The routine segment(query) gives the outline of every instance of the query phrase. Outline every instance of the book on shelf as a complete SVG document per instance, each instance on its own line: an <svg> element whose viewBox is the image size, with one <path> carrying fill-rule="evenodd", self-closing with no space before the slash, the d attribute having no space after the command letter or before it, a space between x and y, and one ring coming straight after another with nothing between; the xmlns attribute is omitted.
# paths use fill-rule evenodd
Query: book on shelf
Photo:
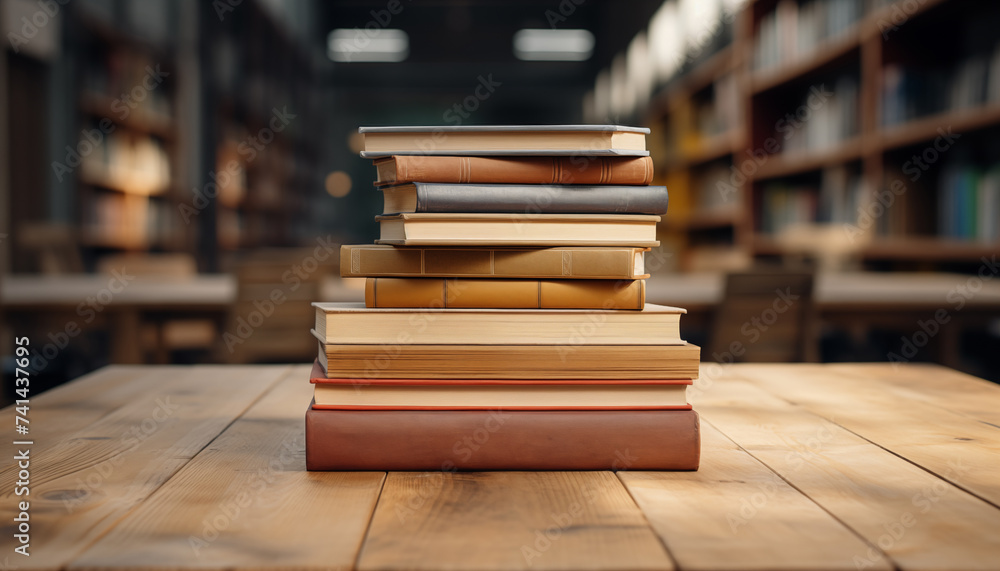
<svg viewBox="0 0 1000 571"><path fill-rule="evenodd" d="M492 345L470 344L472 340L467 339L460 344L371 344L357 345L318 343L318 364L321 370L320 376L360 379L383 378L408 379L508 379L531 378L560 379L695 379L699 374L700 347L687 343L654 346L642 345Z"/></svg>
<svg viewBox="0 0 1000 571"><path fill-rule="evenodd" d="M375 185L379 186L413 182L452 183L537 184L624 185L649 185L653 178L653 160L649 157L607 157L581 156L522 157L418 156L399 155L374 160L377 173Z"/></svg>
<svg viewBox="0 0 1000 571"><path fill-rule="evenodd" d="M1000 165L995 165L987 170L962 161L956 161L943 167L938 192L938 234L943 237L964 240L975 240L988 243L997 241L1000 216Z"/></svg>
<svg viewBox="0 0 1000 571"><path fill-rule="evenodd" d="M501 126L424 126L360 127L358 131L364 135L364 149L361 153L362 158L376 158L394 155L462 155L466 156L493 155L565 155L588 156L615 155L648 156L644 139L650 129L612 125L505 125Z"/></svg>
<svg viewBox="0 0 1000 571"><path fill-rule="evenodd" d="M314 363L311 380L314 386L314 408L332 410L613 410L691 410L686 398L686 388L693 382L688 379L671 379L599 380L527 378L519 379L373 379L329 378L324 374L318 363Z"/></svg>
<svg viewBox="0 0 1000 571"><path fill-rule="evenodd" d="M656 238L656 226L660 216L640 215L511 214L489 213L406 213L390 216L377 216L381 233L377 243L404 246L457 245L470 246L610 246L653 247L660 245Z"/></svg>
<svg viewBox="0 0 1000 571"><path fill-rule="evenodd" d="M645 288L643 280L540 280L521 279L395 278L377 277L366 279L365 304L371 308L415 308L434 307L441 308L582 309L604 309L641 310L645 302Z"/></svg>
<svg viewBox="0 0 1000 571"><path fill-rule="evenodd" d="M641 279L649 276L644 267L644 253L649 249L626 247L601 247L507 248L496 249L468 247L416 247L400 248L388 245L345 245L341 247L340 268L342 277L432 277L503 278L618 279Z"/></svg>
<svg viewBox="0 0 1000 571"><path fill-rule="evenodd" d="M560 214L638 214L661 215L667 212L668 196L666 186L563 185L463 184L417 182L413 183L380 187L384 201L383 214L410 213L516 213L528 215L547 213Z"/></svg>
<svg viewBox="0 0 1000 571"><path fill-rule="evenodd" d="M456 309L434 308L366 308L363 303L314 302L315 316L314 335L323 343L348 345L380 343L397 344L466 344L525 345L542 344L576 346L603 345L660 345L683 344L679 329L680 314L686 313L683 309L647 303L641 311L556 309Z"/></svg>
<svg viewBox="0 0 1000 571"><path fill-rule="evenodd" d="M863 0L815 0L800 3L795 0L780 0L774 7L761 16L754 44L754 67L759 70L770 68L806 57L816 52L824 42L835 40L853 28L863 15Z"/></svg>
<svg viewBox="0 0 1000 571"><path fill-rule="evenodd" d="M697 470L700 459L700 428L698 414L692 410L572 410L568 411L468 410L435 411L421 410L354 411L348 410L319 410L310 406L306 413L306 464L308 470L595 470L621 469L644 470ZM474 448L462 443L467 436L483 430L489 431L490 438Z"/></svg>

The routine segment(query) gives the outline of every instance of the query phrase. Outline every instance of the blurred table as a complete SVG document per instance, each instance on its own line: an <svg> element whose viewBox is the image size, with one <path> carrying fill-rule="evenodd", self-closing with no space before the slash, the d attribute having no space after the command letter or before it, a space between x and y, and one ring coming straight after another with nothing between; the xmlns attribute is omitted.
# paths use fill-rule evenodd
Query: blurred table
<svg viewBox="0 0 1000 571"><path fill-rule="evenodd" d="M828 312L851 310L907 311L917 309L949 308L957 304L959 299L964 301L963 308L1000 308L1000 276L985 280L974 276L946 273L856 272L821 274L816 277L815 294L816 302L821 311ZM724 293L725 275L713 274L678 274L656 275L647 281L647 301L683 307L691 311L711 310L722 298Z"/></svg>
<svg viewBox="0 0 1000 571"><path fill-rule="evenodd" d="M30 559L14 553L11 533L3 541L11 569L339 569L604 570L813 569L934 570L995 569L1000 557L1000 387L939 366L873 364L869 365L706 365L689 395L702 418L702 461L698 472L305 472L303 416L312 394L307 366L111 366L31 399L30 450L31 467ZM19 470L11 461L0 472L3 489L14 490ZM2 517L10 523L18 514L14 500L0 506ZM14 426L14 409L0 410L0 425ZM9 459L19 453L8 438L3 451Z"/></svg>
<svg viewBox="0 0 1000 571"><path fill-rule="evenodd" d="M64 276L11 275L0 278L0 301L7 319L13 323L41 312L80 320L94 303L101 308L99 314L107 316L112 342L112 363L142 363L142 356L135 333L145 314L153 312L190 315L209 315L221 320L237 299L237 282L235 276L223 274L204 274L176 280L137 278L116 289L113 277L89 274ZM942 329L943 363L957 364L957 331L963 326L1000 316L1000 279L981 280L973 276L955 274L899 273L819 274L816 285L816 303L823 320L851 329L880 325L911 327L916 331L916 320L931 318L938 309L945 309L957 325ZM673 274L653 276L647 283L648 302L684 307L690 314L685 320L686 325L707 324L713 310L722 298L725 278L723 274ZM347 280L332 276L322 281L322 301L363 301L363 279Z"/></svg>

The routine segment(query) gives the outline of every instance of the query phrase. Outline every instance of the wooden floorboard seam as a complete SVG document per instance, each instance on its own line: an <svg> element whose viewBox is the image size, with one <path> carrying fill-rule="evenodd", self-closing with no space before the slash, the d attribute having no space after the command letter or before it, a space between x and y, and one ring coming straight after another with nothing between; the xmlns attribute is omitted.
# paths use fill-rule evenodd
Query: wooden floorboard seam
<svg viewBox="0 0 1000 571"><path fill-rule="evenodd" d="M379 490L374 502L372 509L369 514L368 520L358 549L354 557L353 563L351 567L351 571L356 571L359 567L361 556L365 548L374 518L379 506L386 483L388 479L389 472L384 472Z"/></svg>
<svg viewBox="0 0 1000 571"><path fill-rule="evenodd" d="M674 554L666 543L665 539L660 535L650 521L642 507L632 493L630 488L621 478L618 471L614 472L615 477L625 490L625 491L636 506L639 512L648 526L663 548L668 557L673 563L676 571L685 571L681 565L679 560Z"/></svg>
<svg viewBox="0 0 1000 571"><path fill-rule="evenodd" d="M769 391L760 383L750 380L753 385L786 402L812 415L831 423L888 453L912 465L957 489L995 508L1000 509L1000 504L980 495L959 483L924 466L902 455L841 424L834 419L812 409Z"/></svg>
<svg viewBox="0 0 1000 571"><path fill-rule="evenodd" d="M131 506L112 523L104 528L92 541L84 544L60 567L60 571L67 571L85 553L99 542L135 511L151 498L177 474L199 455L224 433L239 419L267 394L271 392L279 383L287 378L295 366L290 364L285 366L285 371L278 374L272 384L263 391L229 423L224 426L215 436L188 458L167 478L148 493L143 500Z"/></svg>
<svg viewBox="0 0 1000 571"><path fill-rule="evenodd" d="M879 553L892 566L895 571L900 571L901 567L889 554L885 552L877 545L872 543L857 530L832 512L825 506L815 500L808 494L760 458L745 448L722 429L709 421L702 415L702 421L709 424L742 451L766 468L777 477L820 509L861 541ZM809 410L801 409L810 414L814 414ZM798 404L790 403L794 406L801 408Z"/></svg>

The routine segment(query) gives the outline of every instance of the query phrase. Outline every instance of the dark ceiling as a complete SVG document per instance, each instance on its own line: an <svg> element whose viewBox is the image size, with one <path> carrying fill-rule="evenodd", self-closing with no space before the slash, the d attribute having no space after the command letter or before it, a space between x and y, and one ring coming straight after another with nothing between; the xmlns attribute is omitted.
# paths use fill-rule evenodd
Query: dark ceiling
<svg viewBox="0 0 1000 571"><path fill-rule="evenodd" d="M446 91L469 88L471 80L489 73L509 87L523 87L585 90L591 87L597 73L609 64L614 55L625 49L636 33L644 28L663 0L398 0L402 9L384 27L403 29L410 37L410 55L404 63L333 63L332 80L335 85L358 90L392 88L405 91ZM525 28L553 28L585 28L595 35L594 55L586 62L523 62L514 57L511 42L516 31ZM320 3L322 27L327 31L337 28L364 28L378 18L385 22L389 0L336 0Z"/></svg>

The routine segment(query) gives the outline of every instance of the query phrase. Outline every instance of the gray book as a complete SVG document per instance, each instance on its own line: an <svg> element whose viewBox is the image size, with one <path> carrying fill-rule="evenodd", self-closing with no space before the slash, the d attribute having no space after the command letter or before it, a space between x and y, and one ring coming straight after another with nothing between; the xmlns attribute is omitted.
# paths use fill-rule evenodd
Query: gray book
<svg viewBox="0 0 1000 571"><path fill-rule="evenodd" d="M668 193L665 186L550 185L411 183L407 184L381 187L384 197L384 214L409 213L485 213L548 214L631 214L664 215L668 210Z"/></svg>

